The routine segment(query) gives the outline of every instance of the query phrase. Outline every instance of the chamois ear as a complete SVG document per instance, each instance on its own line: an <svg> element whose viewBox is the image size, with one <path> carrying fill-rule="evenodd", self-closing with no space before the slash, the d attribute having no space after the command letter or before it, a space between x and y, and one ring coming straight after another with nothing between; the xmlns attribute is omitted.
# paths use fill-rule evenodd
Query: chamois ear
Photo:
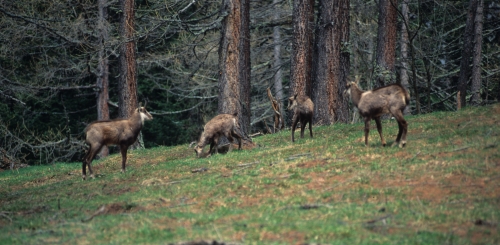
<svg viewBox="0 0 500 245"><path fill-rule="evenodd" d="M144 107L145 108L146 108L148 101L149 100L145 100Z"/></svg>
<svg viewBox="0 0 500 245"><path fill-rule="evenodd" d="M298 95L298 94L297 92L294 96L294 99L296 99Z"/></svg>
<svg viewBox="0 0 500 245"><path fill-rule="evenodd" d="M359 85L359 82L361 78L361 75L356 75L355 78L355 82L353 82L357 85Z"/></svg>

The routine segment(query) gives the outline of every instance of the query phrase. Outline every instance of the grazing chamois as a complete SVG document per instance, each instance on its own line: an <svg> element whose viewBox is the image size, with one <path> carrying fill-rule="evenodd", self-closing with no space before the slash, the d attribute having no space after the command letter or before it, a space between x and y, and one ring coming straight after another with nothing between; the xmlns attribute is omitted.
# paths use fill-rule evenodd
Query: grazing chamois
<svg viewBox="0 0 500 245"><path fill-rule="evenodd" d="M390 113L397 119L399 130L396 140L392 146L399 145L400 148L406 145L407 128L408 124L402 115L405 108L409 103L410 99L408 92L400 84L392 84L372 90L364 91L359 88L357 82L347 82L345 92L349 95L353 104L357 107L360 114L364 119L365 123L365 145L368 146L368 137L371 118L375 120L383 147L387 144L383 137L380 116L384 114Z"/></svg>
<svg viewBox="0 0 500 245"><path fill-rule="evenodd" d="M213 118L204 126L204 130L199 139L194 149L198 158L205 157L218 153L218 145L220 137L224 136L228 139L230 143L228 152L232 149L232 142L234 142L234 138L236 138L238 142L238 149L241 149L242 142L242 138L246 138L242 132L239 123L238 119L237 114L232 115L230 114L219 114ZM208 154L203 154L203 148L208 144L210 144L210 149Z"/></svg>
<svg viewBox="0 0 500 245"><path fill-rule="evenodd" d="M300 119L301 127L301 133L300 137L303 138L304 136L304 131L307 123L309 123L309 129L311 138L313 138L312 125L312 121L314 109L314 104L311 99L307 96L295 94L293 97L289 97L289 101L287 109L289 110L293 110L294 114L292 122L292 142L294 142L294 134L297 124Z"/></svg>
<svg viewBox="0 0 500 245"><path fill-rule="evenodd" d="M116 145L120 147L122 158L122 172L125 172L127 157L127 148L135 142L143 126L145 120L152 120L153 118L151 114L146 110L145 106L143 107L139 106L131 116L127 119L104 120L100 121L95 121L89 124L84 130L86 137L85 142L91 147L83 158L82 171L82 178L86 180L86 165L87 165L92 179L94 177L92 172L91 163L96 154L99 152L104 145Z"/></svg>

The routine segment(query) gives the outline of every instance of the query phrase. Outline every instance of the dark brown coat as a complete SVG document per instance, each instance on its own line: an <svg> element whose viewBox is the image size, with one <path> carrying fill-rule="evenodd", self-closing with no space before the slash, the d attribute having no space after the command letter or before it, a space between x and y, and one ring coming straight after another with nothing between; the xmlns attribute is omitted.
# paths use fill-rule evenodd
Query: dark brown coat
<svg viewBox="0 0 500 245"><path fill-rule="evenodd" d="M380 118L381 115L391 113L397 120L399 128L399 133L393 145L399 145L399 147L403 147L406 145L407 123L403 116L403 112L405 108L409 103L410 98L408 92L401 85L397 84L388 85L377 89L366 91L361 90L355 82L349 82L346 86L346 92L350 97L353 103L358 108L360 115L365 119L365 145L368 146L368 138L370 122L373 118L376 121L377 127L383 146L387 145L382 134L382 128Z"/></svg>
<svg viewBox="0 0 500 245"><path fill-rule="evenodd" d="M99 152L104 145L119 145L122 157L122 172L125 172L125 168L126 164L128 147L136 141L145 120L149 120L153 119L150 113L144 107L140 107L127 119L120 119L100 121L96 121L91 123L85 128L84 132L86 136L85 142L91 147L83 158L82 173L82 178L86 180L86 166L88 166L91 177L93 177L93 172L91 167L91 163L96 154Z"/></svg>
<svg viewBox="0 0 500 245"><path fill-rule="evenodd" d="M304 136L304 131L307 123L309 123L309 129L311 138L313 138L312 125L312 121L314 110L314 104L311 99L307 96L301 95L300 97L296 94L289 98L288 110L293 110L294 114L292 122L292 142L294 142L294 133L298 122L300 121L301 125L301 133L300 137L303 138Z"/></svg>
<svg viewBox="0 0 500 245"><path fill-rule="evenodd" d="M218 153L218 145L220 137L224 136L232 143L236 137L238 144L238 149L241 149L243 134L236 115L224 114L220 114L212 119L205 125L204 130L200 137L198 142L194 149L196 153L197 157L209 156L212 154ZM203 148L208 144L210 144L210 149L208 154L203 154ZM231 149L231 143L230 145L230 151Z"/></svg>

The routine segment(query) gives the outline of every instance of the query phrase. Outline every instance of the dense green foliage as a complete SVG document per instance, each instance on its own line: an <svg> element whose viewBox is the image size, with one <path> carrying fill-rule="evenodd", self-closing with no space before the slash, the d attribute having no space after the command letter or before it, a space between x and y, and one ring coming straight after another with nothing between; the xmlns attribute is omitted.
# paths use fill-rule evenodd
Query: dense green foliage
<svg viewBox="0 0 500 245"><path fill-rule="evenodd" d="M166 244L187 241L213 240L237 244L297 244L310 243L335 244L498 244L500 240L500 206L498 202L500 161L500 103L492 106L470 108L456 112L437 112L419 116L408 116L409 128L407 148L381 147L378 135L373 127L370 138L371 146L365 148L363 140L363 124L341 125L314 127L315 137L300 139L292 144L289 131L254 138L258 147L197 160L192 149L185 145L131 151L129 155L128 173L119 173L120 155L113 155L106 159L94 162L97 178L85 181L81 181L81 166L77 163L60 163L0 172L0 244L42 244L46 243L97 244ZM397 124L392 120L385 120L384 133L389 144L396 138Z"/></svg>

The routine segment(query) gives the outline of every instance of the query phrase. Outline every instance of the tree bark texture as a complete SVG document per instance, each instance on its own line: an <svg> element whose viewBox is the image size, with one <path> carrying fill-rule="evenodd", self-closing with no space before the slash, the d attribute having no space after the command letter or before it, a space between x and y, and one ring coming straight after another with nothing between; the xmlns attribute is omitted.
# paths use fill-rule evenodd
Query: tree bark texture
<svg viewBox="0 0 500 245"><path fill-rule="evenodd" d="M237 114L244 132L248 132L250 125L250 57L249 52L250 48L249 37L249 0L224 0L222 9L229 14L222 20L221 38L219 48L219 66L220 72L218 85L219 89L218 100L218 113Z"/></svg>
<svg viewBox="0 0 500 245"><path fill-rule="evenodd" d="M400 42L401 56L400 81L401 85L408 91L410 91L410 88L408 72L409 67L408 64L408 49L409 37L408 32L407 25L409 25L409 11L408 0L402 0L401 7L402 22L401 29L401 38ZM410 106L407 106L404 111L405 116L406 115L410 114Z"/></svg>
<svg viewBox="0 0 500 245"><path fill-rule="evenodd" d="M480 93L482 84L481 79L481 70L482 46L483 14L483 10L484 0L478 0L474 21L474 41L473 58L472 73L471 96L470 103L475 106L480 105L481 101L481 95Z"/></svg>
<svg viewBox="0 0 500 245"><path fill-rule="evenodd" d="M293 5L293 14L292 21L293 25L292 46L290 77L290 96L297 94L311 96L311 79L312 61L313 43L314 13L314 0L294 0Z"/></svg>
<svg viewBox="0 0 500 245"><path fill-rule="evenodd" d="M343 89L346 85L350 62L349 61L349 0L321 0L317 18L315 47L314 51L313 82L312 100L315 102L315 111L314 115L316 123L324 125L332 124L336 121L348 122L348 101L343 98Z"/></svg>
<svg viewBox="0 0 500 245"><path fill-rule="evenodd" d="M315 102L314 113L314 120L315 124L324 125L331 125L335 120L335 102L337 98L338 82L336 79L336 67L338 70L339 54L338 44L336 41L335 24L335 13L334 0L320 0L319 4L317 22L315 31L316 35L314 49L314 55L313 60L314 64L312 68L312 92L311 99Z"/></svg>
<svg viewBox="0 0 500 245"><path fill-rule="evenodd" d="M100 33L99 38L99 52L98 75L96 85L98 90L97 95L97 112L98 120L110 120L109 113L108 101L109 99L109 73L108 58L106 50L106 43L109 38L107 20L108 16L107 9L107 0L98 0L98 13L99 11L98 28ZM105 157L109 155L109 150L107 146L103 146L101 151L99 154L100 157Z"/></svg>
<svg viewBox="0 0 500 245"><path fill-rule="evenodd" d="M337 67L335 70L335 75L337 83L337 89L335 90L337 94L337 98L335 101L335 121L346 123L349 123L349 105L348 98L344 98L343 91L347 83L350 70L350 57L351 47L349 38L350 34L349 24L350 20L350 0L336 0L334 4L336 8L335 19L335 46L339 53L339 60L337 63Z"/></svg>
<svg viewBox="0 0 500 245"><path fill-rule="evenodd" d="M395 56L397 33L397 0L380 0L379 5L378 27L376 59L376 74L378 86L383 86L387 84L396 82L395 75Z"/></svg>
<svg viewBox="0 0 500 245"><path fill-rule="evenodd" d="M281 57L281 44L280 27L276 25L273 29L273 36L274 48L273 52L274 60L274 69L276 70L274 78L274 84L275 98L280 105L280 112L283 116L284 111L283 103L284 95L283 97L282 73L281 64L282 66ZM274 7L277 8L273 17L275 22L280 20L280 13L277 9L281 7L279 4L280 0L273 0Z"/></svg>
<svg viewBox="0 0 500 245"><path fill-rule="evenodd" d="M474 26L475 14L479 0L470 0L467 16L466 24L464 32L463 41L463 45L462 56L460 64L460 71L458 81L458 91L460 91L460 103L462 108L466 106L467 83L471 74L471 59L473 51L474 33Z"/></svg>
<svg viewBox="0 0 500 245"><path fill-rule="evenodd" d="M119 93L119 118L126 118L130 117L138 106L137 89L137 79L136 56L136 49L134 37L134 0L120 0L120 4L122 13L120 27L120 33L123 40L120 49L120 56L119 60L120 72L118 85ZM130 147L137 148L139 143L142 139L140 134L137 142Z"/></svg>

